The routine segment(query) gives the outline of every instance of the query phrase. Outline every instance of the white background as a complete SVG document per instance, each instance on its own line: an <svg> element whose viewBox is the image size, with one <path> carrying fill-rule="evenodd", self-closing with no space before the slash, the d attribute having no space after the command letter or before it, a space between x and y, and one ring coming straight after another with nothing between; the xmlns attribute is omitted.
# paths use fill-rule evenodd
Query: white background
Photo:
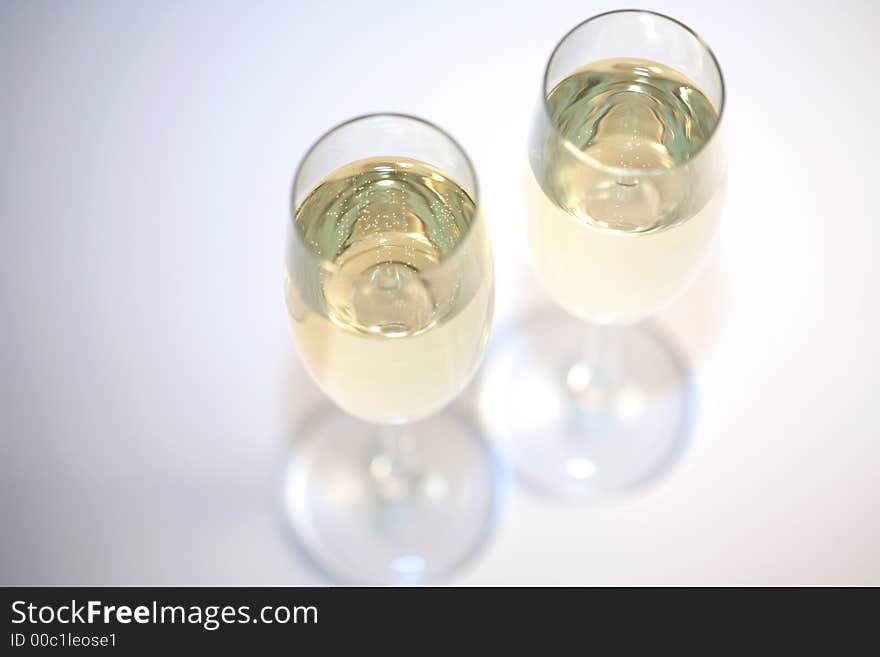
<svg viewBox="0 0 880 657"><path fill-rule="evenodd" d="M498 273L496 332L521 311L546 301L526 268L518 185L526 132L544 64L557 40L578 21L615 6L606 2L469 2L58 3L4 2L0 6L0 436L0 584L272 584L328 582L305 564L286 536L277 502L281 470L294 422L320 398L296 358L282 299L282 255L291 177L307 146L327 128L356 114L387 109L423 115L447 129L465 146L477 166ZM726 76L729 191L723 227L712 259L694 288L659 318L693 363L699 387L699 417L689 449L659 483L634 497L593 508L562 507L511 488L498 527L483 551L453 582L467 584L723 583L880 583L880 420L878 414L880 280L876 259L880 220L874 200L879 148L877 129L880 9L872 2L763 3L646 2L694 27L714 48Z"/></svg>

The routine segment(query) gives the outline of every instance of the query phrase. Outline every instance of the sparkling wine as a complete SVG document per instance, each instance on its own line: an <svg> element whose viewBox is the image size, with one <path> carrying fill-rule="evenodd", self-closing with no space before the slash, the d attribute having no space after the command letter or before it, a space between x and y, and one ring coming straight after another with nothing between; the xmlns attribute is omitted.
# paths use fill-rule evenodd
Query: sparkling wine
<svg viewBox="0 0 880 657"><path fill-rule="evenodd" d="M525 178L530 253L536 270L558 302L575 315L598 322L629 323L652 314L688 285L708 248L720 213L724 189L708 144L718 118L715 108L702 92L682 74L659 63L641 59L619 58L597 61L564 78L547 94L546 111L533 138L532 152Z"/></svg>
<svg viewBox="0 0 880 657"><path fill-rule="evenodd" d="M470 379L485 345L492 312L492 275L491 258L482 222L477 221L475 203L467 192L439 169L420 161L401 157L379 157L353 162L333 172L317 185L296 210L295 223L307 253L292 253L288 269L287 298L292 326L307 366L327 394L346 411L363 419L380 422L396 422L421 418L447 404Z"/></svg>

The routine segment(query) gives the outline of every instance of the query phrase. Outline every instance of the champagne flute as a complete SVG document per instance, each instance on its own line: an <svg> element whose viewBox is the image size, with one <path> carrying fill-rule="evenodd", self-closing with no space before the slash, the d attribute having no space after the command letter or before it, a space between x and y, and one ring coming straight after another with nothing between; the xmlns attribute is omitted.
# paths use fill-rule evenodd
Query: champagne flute
<svg viewBox="0 0 880 657"><path fill-rule="evenodd" d="M527 238L534 271L562 312L540 317L499 345L484 376L481 401L488 433L502 443L526 480L555 495L577 500L628 489L659 473L678 454L688 430L693 391L686 368L669 343L640 322L658 312L684 290L694 278L709 249L719 218L725 189L726 165L721 128L724 100L722 72L711 50L690 28L671 18L648 11L624 10L600 14L576 26L557 45L546 66L540 100L530 134L525 180Z"/></svg>
<svg viewBox="0 0 880 657"><path fill-rule="evenodd" d="M445 574L471 552L483 537L496 500L490 453L467 422L449 413L437 414L466 386L480 361L488 336L494 301L493 265L484 223L480 215L476 175L463 149L446 133L424 120L400 114L376 114L355 118L330 130L306 153L296 173L292 193L292 221L288 234L286 297L292 331L305 366L324 393L344 412L318 414L304 424L286 476L285 504L296 535L315 563L342 580L382 582L425 581Z"/></svg>

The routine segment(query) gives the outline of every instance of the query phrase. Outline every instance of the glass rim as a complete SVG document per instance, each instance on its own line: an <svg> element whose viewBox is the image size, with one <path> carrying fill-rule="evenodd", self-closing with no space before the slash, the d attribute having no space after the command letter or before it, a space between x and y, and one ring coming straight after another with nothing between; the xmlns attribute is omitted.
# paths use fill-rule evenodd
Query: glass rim
<svg viewBox="0 0 880 657"><path fill-rule="evenodd" d="M718 117L708 138L687 160L678 164L671 169L661 168L638 170L638 175L659 175L677 170L693 161L703 153L718 134L723 119L726 102L726 86L722 69L718 60L713 51L707 43L697 32L681 21L663 13L651 10L630 8L606 11L592 16L575 25L562 36L553 49L545 65L542 77L541 100L542 111L547 122L551 125L554 132L569 152L588 165L620 175L632 175L635 169L624 167L609 166L601 163L573 144L570 140L563 136L556 122L552 118L548 105L548 86L551 66L561 47L574 33L591 22L617 14L638 14L655 16L673 23L682 28L696 40L708 54L718 74L721 98L718 109Z"/></svg>
<svg viewBox="0 0 880 657"><path fill-rule="evenodd" d="M295 201L296 188L299 181L303 166L314 152L331 136L340 130L359 122L379 118L401 119L418 123L431 129L439 134L449 142L461 156L473 180L473 191L474 213L473 220L467 224L459 239L446 253L442 258L428 268L429 270L442 265L455 256L459 249L469 238L474 225L482 220L479 183L475 167L467 152L457 140L436 124L421 117L405 113L380 111L358 115L336 124L321 134L311 145L300 159L293 178L290 196L290 228L298 240L321 264L327 272L337 272L339 268L334 261L316 253L307 243L296 221L297 208ZM391 153L380 154L375 156L395 156ZM313 187L303 198L307 198L315 188ZM449 178L456 182L455 178Z"/></svg>

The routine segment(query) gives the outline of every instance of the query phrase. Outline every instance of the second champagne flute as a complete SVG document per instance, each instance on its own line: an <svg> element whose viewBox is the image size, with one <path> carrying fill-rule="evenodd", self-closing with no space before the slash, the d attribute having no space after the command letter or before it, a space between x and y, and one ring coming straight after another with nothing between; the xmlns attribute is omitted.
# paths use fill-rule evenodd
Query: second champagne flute
<svg viewBox="0 0 880 657"><path fill-rule="evenodd" d="M481 403L488 432L500 442L529 482L558 496L579 500L626 490L659 473L677 455L687 435L692 403L688 372L668 342L639 322L655 314L686 288L698 272L715 232L724 196L726 165L721 131L724 102L723 76L713 53L693 31L674 19L648 11L624 10L598 15L573 28L555 48L546 66L540 99L533 123L524 178L527 236L533 268L563 312L537 317L516 334L501 342L485 373Z"/></svg>
<svg viewBox="0 0 880 657"><path fill-rule="evenodd" d="M480 542L492 513L495 495L490 454L467 422L449 413L437 414L467 385L484 351L491 322L494 294L492 258L480 211L476 175L464 151L442 130L418 118L393 114L378 114L355 118L329 131L307 152L294 178L287 258L287 306L295 340L308 371L327 396L348 414L328 413L306 422L286 479L285 500L295 532L313 559L334 576L349 581L425 581L451 570Z"/></svg>

